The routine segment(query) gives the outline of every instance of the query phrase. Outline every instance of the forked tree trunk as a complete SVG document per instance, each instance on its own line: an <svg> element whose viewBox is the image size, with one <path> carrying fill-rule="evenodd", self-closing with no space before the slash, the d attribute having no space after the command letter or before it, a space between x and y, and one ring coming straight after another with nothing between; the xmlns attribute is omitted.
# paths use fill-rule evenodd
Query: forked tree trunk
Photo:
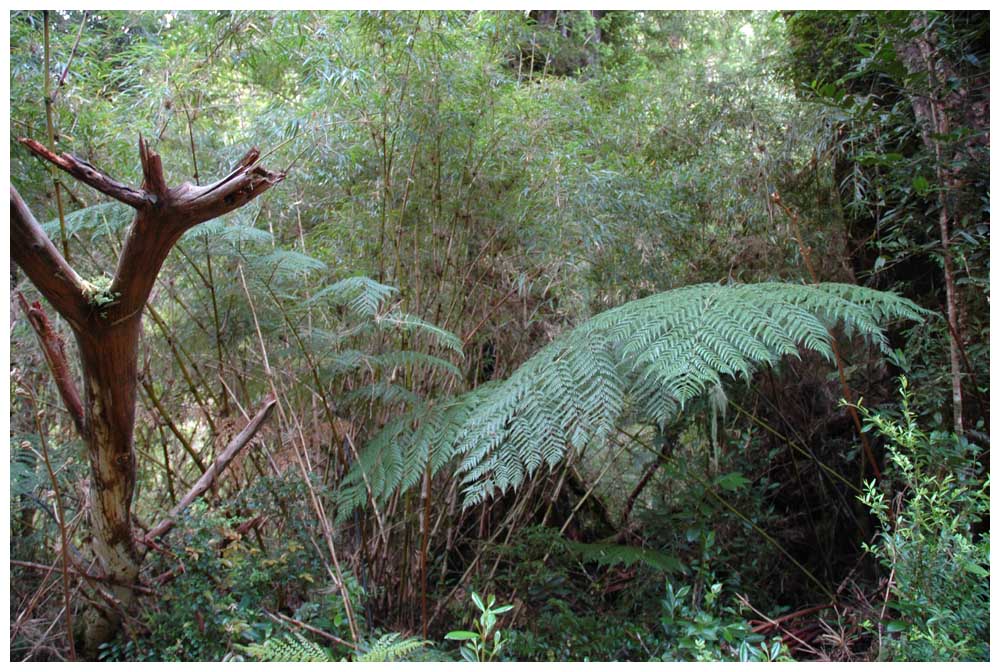
<svg viewBox="0 0 1000 672"><path fill-rule="evenodd" d="M87 184L137 210L109 288L102 289L82 280L48 239L12 185L11 190L11 255L47 300L68 321L76 337L82 366L84 389L82 408L66 362L49 362L60 391L87 446L91 473L89 499L92 551L109 585L106 608L90 610L83 619L82 646L86 656L95 658L100 644L110 640L120 627L122 613L132 608L143 553L132 532L131 510L136 474L133 440L138 379L137 361L142 312L163 262L180 236L193 226L241 207L285 177L259 167L257 149L251 150L228 176L213 184L201 187L186 183L172 189L165 184L160 159L140 137L140 154L145 182L139 190L119 183L69 154L57 155L33 140L20 140L29 150ZM36 305L33 323L49 358L60 358L61 348L46 348L45 336L36 324L41 307ZM224 463L213 471L213 479L222 470Z"/></svg>

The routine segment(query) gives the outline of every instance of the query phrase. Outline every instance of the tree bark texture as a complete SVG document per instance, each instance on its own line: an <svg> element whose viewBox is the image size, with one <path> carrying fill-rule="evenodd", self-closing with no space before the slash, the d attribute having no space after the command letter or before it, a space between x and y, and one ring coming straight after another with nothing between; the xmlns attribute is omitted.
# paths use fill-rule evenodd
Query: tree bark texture
<svg viewBox="0 0 1000 672"><path fill-rule="evenodd" d="M11 190L11 254L14 261L73 330L78 346L83 375L82 419L79 412L80 396L69 376L64 350L46 346L44 313L39 306L25 311L41 341L61 394L87 446L91 475L89 496L91 548L119 606L125 611L132 607L142 558L132 531L131 510L136 474L133 440L138 378L137 364L142 312L165 258L182 234L193 226L239 208L285 178L283 174L268 171L258 165L259 153L253 148L226 177L211 185L197 186L186 183L172 189L166 185L159 156L140 137L139 150L145 180L139 189L115 181L84 161L69 154L56 154L32 139L19 140L31 152L92 187L136 210L109 287L98 287L82 279L49 240L13 186ZM90 611L84 616L82 638L85 655L95 659L100 644L110 640L120 627L120 610L103 609Z"/></svg>
<svg viewBox="0 0 1000 672"><path fill-rule="evenodd" d="M964 335L960 317L961 301L956 285L954 263L951 251L951 223L961 221L961 213L957 211L961 187L961 183L951 166L961 162L962 147L957 148L955 156L944 156L943 141L955 126L970 121L974 125L988 124L988 115L983 116L977 106L969 105L968 90L964 87L949 87L948 81L958 81L954 67L938 54L936 33L929 27L926 16L919 16L911 25L914 35L912 39L897 46L897 53L911 75L926 76L926 82L919 82L919 89L909 95L915 118L920 127L924 144L935 156L937 180L941 187L938 198L938 230L940 238L945 289L946 318L948 322L953 414L953 429L958 436L964 434L963 399L961 356Z"/></svg>

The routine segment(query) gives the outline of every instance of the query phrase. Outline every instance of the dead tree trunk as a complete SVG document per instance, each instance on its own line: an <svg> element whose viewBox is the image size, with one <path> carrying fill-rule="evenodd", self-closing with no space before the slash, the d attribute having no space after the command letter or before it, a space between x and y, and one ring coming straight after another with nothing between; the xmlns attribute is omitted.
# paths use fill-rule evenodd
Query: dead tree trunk
<svg viewBox="0 0 1000 672"><path fill-rule="evenodd" d="M259 153L253 148L226 177L208 186L183 185L167 188L159 156L140 137L139 148L144 178L139 190L117 182L84 161L68 154L58 155L33 140L20 140L31 152L101 192L136 209L110 286L96 286L83 280L48 239L13 186L11 190L11 256L56 311L69 323L77 339L84 381L83 409L67 366L50 365L58 379L58 387L87 446L91 473L91 488L89 494L92 551L111 587L114 608L89 611L84 620L83 651L95 658L98 645L109 640L120 627L121 614L134 604L133 584L137 583L142 556L132 532L131 509L136 473L133 439L138 380L137 361L142 312L162 265L174 244L187 229L243 206L283 179L283 174L268 171L258 165Z"/></svg>

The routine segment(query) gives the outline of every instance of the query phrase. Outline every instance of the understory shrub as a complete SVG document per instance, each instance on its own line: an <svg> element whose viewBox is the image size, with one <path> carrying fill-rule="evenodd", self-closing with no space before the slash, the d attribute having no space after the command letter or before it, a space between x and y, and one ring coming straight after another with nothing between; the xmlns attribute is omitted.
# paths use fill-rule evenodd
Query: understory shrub
<svg viewBox="0 0 1000 672"><path fill-rule="evenodd" d="M880 530L873 543L864 545L888 571L887 622L878 625L888 637L883 637L880 657L900 661L958 661L989 660L989 532L976 533L975 526L989 515L989 474L984 472L979 448L962 437L938 431L927 434L919 427L911 407L912 393L905 378L901 378L901 418L861 408L868 425L886 438L890 468L881 484L869 481L861 498L878 521Z"/></svg>

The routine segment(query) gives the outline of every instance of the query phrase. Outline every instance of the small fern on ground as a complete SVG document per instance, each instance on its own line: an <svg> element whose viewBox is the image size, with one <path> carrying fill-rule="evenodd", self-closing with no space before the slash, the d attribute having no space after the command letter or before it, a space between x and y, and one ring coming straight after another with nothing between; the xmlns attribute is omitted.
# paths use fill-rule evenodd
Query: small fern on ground
<svg viewBox="0 0 1000 672"><path fill-rule="evenodd" d="M280 638L272 638L258 644L252 644L244 648L245 653L254 660L265 662L332 662L332 657L328 650L297 633Z"/></svg>
<svg viewBox="0 0 1000 672"><path fill-rule="evenodd" d="M423 406L389 424L374 438L350 475L340 496L342 511L363 503L369 493L378 500L416 483L428 464L434 472L458 456L464 480L466 505L477 503L497 492L515 488L542 465L554 466L571 451L609 439L623 417L662 426L674 420L686 404L724 383L722 379L750 378L759 365L774 365L785 355L799 356L800 348L810 349L833 361L830 329L840 323L848 335L859 334L885 351L889 349L881 325L898 318L921 320L927 313L909 301L890 293L844 284L796 285L783 282L749 285L698 285L654 295L604 312L553 341L525 363L509 378L432 406Z"/></svg>
<svg viewBox="0 0 1000 672"><path fill-rule="evenodd" d="M414 638L402 638L401 633L389 633L382 635L379 639L362 646L364 652L357 655L355 662L389 662L403 660L424 647L428 642Z"/></svg>
<svg viewBox="0 0 1000 672"><path fill-rule="evenodd" d="M333 654L327 649L296 633L279 638L271 638L259 644L254 644L241 648L253 660L264 662L336 662ZM402 660L423 648L428 642L415 638L403 638L400 633L387 633L374 640L362 643L354 659L355 662L389 662Z"/></svg>

